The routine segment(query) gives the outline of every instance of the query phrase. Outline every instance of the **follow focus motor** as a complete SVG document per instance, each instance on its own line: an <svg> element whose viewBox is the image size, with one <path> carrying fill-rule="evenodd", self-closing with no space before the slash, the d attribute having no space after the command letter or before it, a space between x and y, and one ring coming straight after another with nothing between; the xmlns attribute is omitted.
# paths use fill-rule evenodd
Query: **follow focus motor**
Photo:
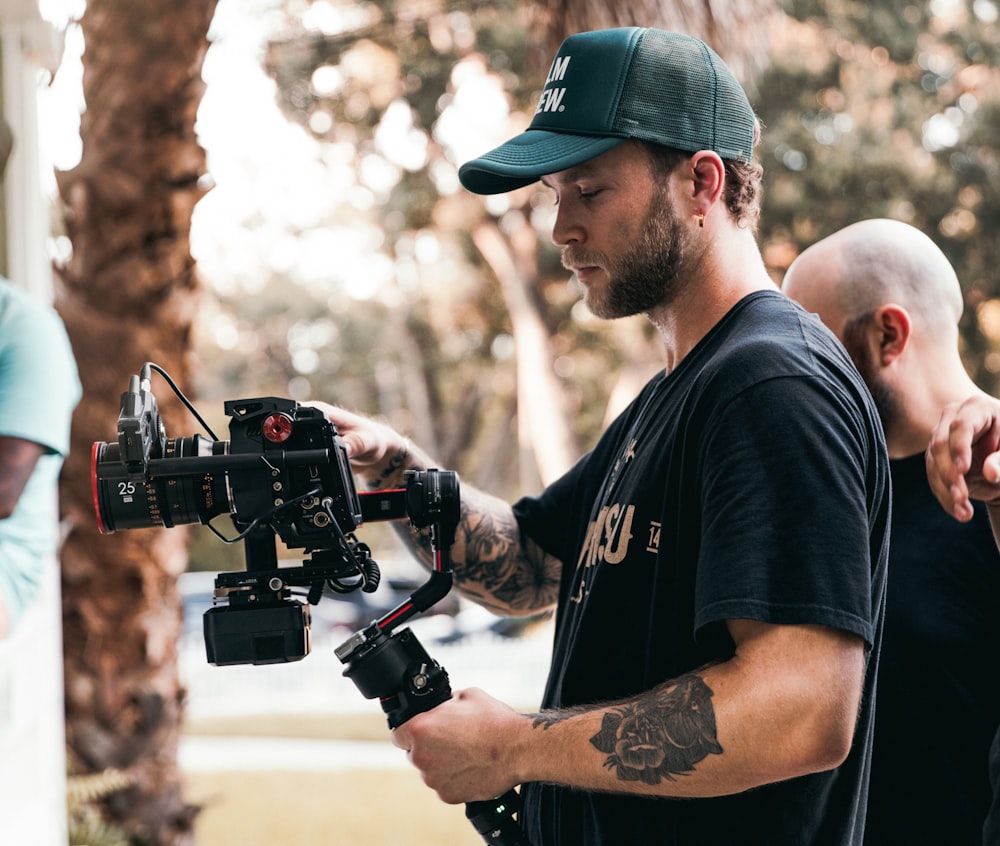
<svg viewBox="0 0 1000 846"><path fill-rule="evenodd" d="M147 362L122 396L117 443L95 442L92 449L93 499L99 531L109 535L117 530L202 523L226 543L244 542L246 571L217 573L212 608L203 616L207 660L214 665L281 663L303 659L310 651L310 606L319 602L326 588L338 593L376 591L381 573L368 548L353 532L366 521L408 520L416 529L428 529L434 564L429 579L403 602L352 636L335 651L349 676L365 697L379 699L391 729L452 696L447 673L426 651L409 629L394 630L414 615L428 609L448 593L452 583L450 552L460 514L459 482L456 473L433 469L406 472L404 488L358 493L345 448L334 424L319 410L287 399L268 397L226 401L224 408L230 420L230 440L219 440L162 368ZM513 819L519 798L514 790L495 800L467 804L467 815L485 841L499 846L529 846ZM168 439L150 384L152 370L160 374L209 435ZM302 566L278 566L276 537L290 549L304 550ZM210 521L228 514L237 534L225 537ZM307 604L292 598L293 587L306 595Z"/></svg>

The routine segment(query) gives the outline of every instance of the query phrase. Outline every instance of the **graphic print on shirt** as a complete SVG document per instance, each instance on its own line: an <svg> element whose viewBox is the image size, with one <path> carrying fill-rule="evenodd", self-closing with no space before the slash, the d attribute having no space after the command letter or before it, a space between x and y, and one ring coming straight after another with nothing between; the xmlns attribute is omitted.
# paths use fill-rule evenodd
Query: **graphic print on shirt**
<svg viewBox="0 0 1000 846"><path fill-rule="evenodd" d="M642 531L640 542L645 542L645 551L654 553L658 550L660 534L660 524L656 523L641 529L634 525L636 507L634 503L606 502L617 488L622 474L636 456L637 438L631 438L613 467L606 486L605 501L595 519L589 525L577 564L576 573L577 587L569 601L576 603L582 602L590 591L594 569L601 563L612 565L620 564L627 558L631 544L637 532Z"/></svg>

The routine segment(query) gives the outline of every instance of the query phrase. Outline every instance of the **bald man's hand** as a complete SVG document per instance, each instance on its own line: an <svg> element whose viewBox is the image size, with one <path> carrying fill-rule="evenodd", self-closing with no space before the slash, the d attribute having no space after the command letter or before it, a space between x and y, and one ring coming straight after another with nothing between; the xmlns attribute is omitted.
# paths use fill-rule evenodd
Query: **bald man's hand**
<svg viewBox="0 0 1000 846"><path fill-rule="evenodd" d="M952 403L945 407L926 451L927 475L932 491L946 512L962 522L972 519L973 513L972 500L981 500L994 507L1000 507L1000 401L982 394L973 396L960 403Z"/></svg>

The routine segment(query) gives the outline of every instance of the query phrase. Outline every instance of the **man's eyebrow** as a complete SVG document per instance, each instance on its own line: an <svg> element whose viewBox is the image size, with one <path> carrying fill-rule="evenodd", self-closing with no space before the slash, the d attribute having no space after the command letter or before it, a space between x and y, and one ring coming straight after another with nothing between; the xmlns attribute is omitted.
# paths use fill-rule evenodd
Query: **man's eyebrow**
<svg viewBox="0 0 1000 846"><path fill-rule="evenodd" d="M560 172L559 177L561 182L571 182L577 179L590 177L595 173L595 169L589 161L582 164ZM557 174L548 174L541 177L540 180L546 187L554 188L554 178Z"/></svg>

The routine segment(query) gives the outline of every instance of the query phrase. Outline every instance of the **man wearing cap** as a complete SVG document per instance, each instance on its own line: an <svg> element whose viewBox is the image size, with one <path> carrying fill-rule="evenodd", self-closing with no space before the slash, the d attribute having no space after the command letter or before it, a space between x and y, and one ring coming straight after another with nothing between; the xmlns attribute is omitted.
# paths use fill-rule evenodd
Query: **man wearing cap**
<svg viewBox="0 0 1000 846"><path fill-rule="evenodd" d="M520 715L480 690L468 690L401 725L392 738L444 801L486 800L522 784L521 824L533 846L673 844L861 844L884 588L889 504L887 453L871 397L837 340L820 323L781 294L766 272L755 238L761 171L751 155L759 126L744 92L720 58L696 38L652 29L624 28L571 35L561 46L528 131L459 169L464 186L477 193L500 193L541 180L558 203L553 234L592 311L605 319L644 313L661 332L667 362L587 455L541 494L510 505L463 484L462 519L452 551L456 585L468 596L502 614L558 609L553 658L541 711ZM403 471L435 466L431 459L384 425L323 404L344 438L355 470L373 487L402 483Z"/></svg>

